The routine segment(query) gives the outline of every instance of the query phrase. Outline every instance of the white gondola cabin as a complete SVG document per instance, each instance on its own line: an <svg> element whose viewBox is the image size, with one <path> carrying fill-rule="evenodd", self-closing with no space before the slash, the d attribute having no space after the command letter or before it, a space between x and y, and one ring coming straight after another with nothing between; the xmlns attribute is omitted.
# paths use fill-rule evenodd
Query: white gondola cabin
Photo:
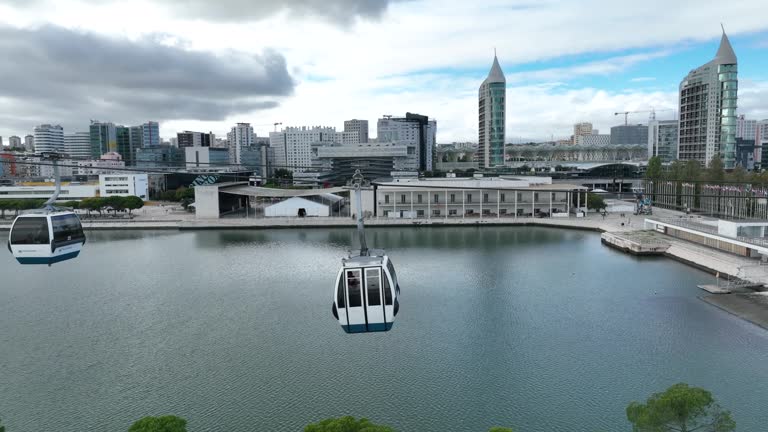
<svg viewBox="0 0 768 432"><path fill-rule="evenodd" d="M334 315L341 325L344 331L348 333L357 333L387 331L391 329L399 309L398 294L400 292L393 264L383 252L371 251L370 255L364 256L355 256L343 260L343 265L337 276L332 310Z"/></svg>
<svg viewBox="0 0 768 432"><path fill-rule="evenodd" d="M71 211L59 210L41 210L36 212L19 215L15 220L9 233L8 248L20 264L45 264L49 265L77 257L86 241L84 233L78 216Z"/></svg>

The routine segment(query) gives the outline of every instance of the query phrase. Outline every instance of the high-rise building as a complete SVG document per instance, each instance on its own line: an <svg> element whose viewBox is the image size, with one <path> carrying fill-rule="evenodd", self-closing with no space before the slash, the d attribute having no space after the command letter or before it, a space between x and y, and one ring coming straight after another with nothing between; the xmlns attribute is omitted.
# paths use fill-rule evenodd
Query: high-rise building
<svg viewBox="0 0 768 432"><path fill-rule="evenodd" d="M678 160L697 160L706 166L718 153L722 158L726 169L735 168L736 160L736 118L738 81L737 76L737 58L725 32L723 32L716 56L713 60L693 70L684 78L679 87L679 133Z"/></svg>
<svg viewBox="0 0 768 432"><path fill-rule="evenodd" d="M156 122L150 121L141 125L143 142L142 143L142 147L154 147L159 146L161 142L159 134L159 124Z"/></svg>
<svg viewBox="0 0 768 432"><path fill-rule="evenodd" d="M429 120L427 116L407 112L405 117L390 117L388 116L378 120L377 125L377 142L382 143L386 142L403 144L411 148L415 152L418 162L418 169L422 171L429 171L433 170L436 154L436 120Z"/></svg>
<svg viewBox="0 0 768 432"><path fill-rule="evenodd" d="M88 159L91 157L90 136L90 132L76 132L72 134L64 134L64 152L70 157L74 159Z"/></svg>
<svg viewBox="0 0 768 432"><path fill-rule="evenodd" d="M24 146L26 151L28 152L32 152L35 150L34 147L34 136L32 135L26 135L24 139Z"/></svg>
<svg viewBox="0 0 768 432"><path fill-rule="evenodd" d="M740 115L737 119L736 128L736 138L740 138L748 140L757 140L757 120L746 119L744 115Z"/></svg>
<svg viewBox="0 0 768 432"><path fill-rule="evenodd" d="M185 131L183 132L177 133L177 137L176 146L180 148L193 147L210 147L213 141L215 143L215 136L212 132L208 133L189 131Z"/></svg>
<svg viewBox="0 0 768 432"><path fill-rule="evenodd" d="M369 129L368 120L361 120L354 119L350 120L344 121L344 132L355 132L358 136L357 143L367 143L369 139Z"/></svg>
<svg viewBox="0 0 768 432"><path fill-rule="evenodd" d="M615 145L638 144L646 144L648 141L648 126L639 124L637 125L622 125L611 127L610 140L610 144Z"/></svg>
<svg viewBox="0 0 768 432"><path fill-rule="evenodd" d="M662 162L671 162L677 158L678 130L679 125L677 120L650 120L648 128L648 158L656 156L660 157Z"/></svg>
<svg viewBox="0 0 768 432"><path fill-rule="evenodd" d="M241 163L241 148L243 147L252 145L254 136L253 127L248 123L237 123L227 135L230 154L230 162L236 164Z"/></svg>
<svg viewBox="0 0 768 432"><path fill-rule="evenodd" d="M762 169L768 167L768 160L764 160L763 158L768 159L768 151L763 151L764 149L768 150L768 119L765 119L758 122L756 128L755 155L755 159L756 169Z"/></svg>
<svg viewBox="0 0 768 432"><path fill-rule="evenodd" d="M169 145L160 145L155 147L147 147L136 149L136 164L137 168L171 170L183 167L185 163L185 151Z"/></svg>
<svg viewBox="0 0 768 432"><path fill-rule="evenodd" d="M574 123L573 142L575 144L582 144L583 140L577 138L582 136L595 134L598 132L593 132L593 127L592 123L588 122Z"/></svg>
<svg viewBox="0 0 768 432"><path fill-rule="evenodd" d="M110 122L101 122L92 120L90 126L89 132L90 138L90 145L91 157L94 159L98 159L104 154L110 152L117 152L117 133L116 126Z"/></svg>
<svg viewBox="0 0 768 432"><path fill-rule="evenodd" d="M59 125L44 124L34 128L34 135L35 149L37 153L46 152L64 152L64 139L63 128Z"/></svg>
<svg viewBox="0 0 768 432"><path fill-rule="evenodd" d="M20 148L22 147L21 142L21 138L17 136L13 136L9 137L9 147L12 148Z"/></svg>
<svg viewBox="0 0 768 432"><path fill-rule="evenodd" d="M506 80L495 54L493 64L487 77L480 87L478 92L479 104L479 145L476 158L481 168L487 168L504 165L506 113Z"/></svg>
<svg viewBox="0 0 768 432"><path fill-rule="evenodd" d="M285 168L295 172L305 172L311 165L311 153L313 144L328 143L339 143L339 140L342 136L332 127L314 126L316 127L288 127L279 132L271 132L269 137L270 141L270 147L274 148L275 161L274 166L276 169Z"/></svg>

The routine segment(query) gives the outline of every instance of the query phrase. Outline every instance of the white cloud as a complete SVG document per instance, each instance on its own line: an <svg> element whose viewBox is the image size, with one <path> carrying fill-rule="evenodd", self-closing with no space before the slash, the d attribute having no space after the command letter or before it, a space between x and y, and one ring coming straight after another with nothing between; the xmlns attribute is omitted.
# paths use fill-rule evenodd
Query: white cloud
<svg viewBox="0 0 768 432"><path fill-rule="evenodd" d="M358 20L349 26L338 26L321 15L278 13L257 21L227 23L183 17L150 0L121 1L113 6L74 0L57 0L45 8L12 9L8 4L0 5L0 22L27 27L51 23L136 39L151 33L164 33L198 51L258 53L269 47L285 55L290 72L299 80L294 95L282 101L280 107L255 113L241 112L222 122L175 121L163 126L162 133L169 137L177 125L222 133L235 121L251 121L262 134L272 129L268 125L279 120L286 125L325 124L341 127L344 118L368 118L373 125L381 114L425 113L438 119L438 140L476 139L477 88L489 66L494 46L509 78L509 138L567 135L573 121L591 119L603 129L616 123L613 111L677 105L673 94L648 90L605 91L598 88L576 89L567 86L534 86L530 81L566 83L574 76L623 73L642 61L664 62L664 56L690 41L712 41L714 51L722 20L731 35L768 30L768 24L758 12L764 8L764 0L750 0L676 5L674 14L658 13L669 8L669 1L649 0L639 3L598 0L567 1L563 0L485 0L482 4L453 0L425 0L392 3L379 20ZM582 53L616 54L606 60L529 72L515 72L515 66L567 55L572 60ZM743 85L739 92L745 97L740 111L762 113L758 97L767 91L757 83L754 96ZM452 78L445 70L483 69L477 76ZM27 133L9 129L0 117L0 135ZM620 55L625 49L646 50L645 54ZM668 88L669 81L656 80L660 89ZM313 81L310 77L323 77L324 81ZM681 77L671 79L674 88Z"/></svg>
<svg viewBox="0 0 768 432"><path fill-rule="evenodd" d="M654 77L636 77L631 79L630 78L630 82L649 82L654 81L658 78Z"/></svg>

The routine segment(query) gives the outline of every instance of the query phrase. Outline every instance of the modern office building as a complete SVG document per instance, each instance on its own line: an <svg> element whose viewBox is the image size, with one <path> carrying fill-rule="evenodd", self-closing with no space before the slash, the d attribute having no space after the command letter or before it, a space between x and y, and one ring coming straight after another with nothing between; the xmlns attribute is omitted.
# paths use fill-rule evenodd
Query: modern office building
<svg viewBox="0 0 768 432"><path fill-rule="evenodd" d="M755 140L753 139L736 138L736 165L741 167L748 171L753 171L755 167Z"/></svg>
<svg viewBox="0 0 768 432"><path fill-rule="evenodd" d="M400 143L414 149L416 157L418 161L418 170L423 171L433 171L436 155L436 120L431 120L426 116L407 112L405 117L395 117L387 116L378 120L377 125L377 142L386 143Z"/></svg>
<svg viewBox="0 0 768 432"><path fill-rule="evenodd" d="M679 135L678 160L696 160L707 166L714 156L719 154L722 158L726 169L734 168L736 163L737 101L738 82L737 77L737 58L725 32L723 32L716 56L713 60L691 71L682 81L679 87Z"/></svg>
<svg viewBox="0 0 768 432"><path fill-rule="evenodd" d="M193 147L210 147L213 142L215 142L215 136L212 132L208 133L190 131L178 132L177 137L176 146L180 148Z"/></svg>
<svg viewBox="0 0 768 432"><path fill-rule="evenodd" d="M648 158L656 156L660 157L662 162L671 162L677 159L678 132L679 124L677 120L650 120L648 128Z"/></svg>
<svg viewBox="0 0 768 432"><path fill-rule="evenodd" d="M270 147L274 148L275 160L275 168L285 168L295 172L303 172L311 168L311 150L313 144L317 145L325 143L331 144L338 143L341 136L333 127L326 127L317 126L313 127L288 127L279 132L270 132Z"/></svg>
<svg viewBox="0 0 768 432"><path fill-rule="evenodd" d="M602 145L610 145L611 136L608 134L587 134L585 135L574 135L574 144L579 145L589 146Z"/></svg>
<svg viewBox="0 0 768 432"><path fill-rule="evenodd" d="M758 130L757 125L757 120L746 119L744 115L740 115L737 119L736 128L736 138L740 138L750 140L757 140L757 134Z"/></svg>
<svg viewBox="0 0 768 432"><path fill-rule="evenodd" d="M148 121L150 122L145 123L140 126L142 131L142 147L156 147L161 145L161 142L159 134L159 123L152 121Z"/></svg>
<svg viewBox="0 0 768 432"><path fill-rule="evenodd" d="M768 159L768 151L763 152L763 149L768 149L768 119L765 119L758 122L757 123L755 154L756 169L763 169L768 167L768 160L762 160L764 157Z"/></svg>
<svg viewBox="0 0 768 432"><path fill-rule="evenodd" d="M506 114L506 80L495 54L493 64L487 77L480 87L478 92L479 104L479 137L478 141L479 147L476 157L481 168L489 168L504 165Z"/></svg>
<svg viewBox="0 0 768 432"><path fill-rule="evenodd" d="M192 147L184 147L186 164L187 169L218 169L229 165L229 153L227 149L221 148L215 148L199 146Z"/></svg>
<svg viewBox="0 0 768 432"><path fill-rule="evenodd" d="M156 147L146 147L137 149L136 154L136 166L140 168L158 170L173 170L184 167L185 161L185 155L184 150L168 145L161 145Z"/></svg>
<svg viewBox="0 0 768 432"><path fill-rule="evenodd" d="M237 164L241 163L241 149L245 147L253 145L253 139L255 135L253 131L253 127L248 123L237 123L227 135L230 154L230 163Z"/></svg>
<svg viewBox="0 0 768 432"><path fill-rule="evenodd" d="M126 165L119 154L113 153L107 153L99 159L93 160L83 160L73 161L77 168L75 168L73 174L83 176L93 176L103 174L121 173L126 172L122 170Z"/></svg>
<svg viewBox="0 0 768 432"><path fill-rule="evenodd" d="M21 138L17 136L13 136L9 137L9 147L12 148L20 148L22 147L21 142Z"/></svg>
<svg viewBox="0 0 768 432"><path fill-rule="evenodd" d="M64 137L63 128L59 125L42 124L34 128L34 139L36 152L64 152Z"/></svg>
<svg viewBox="0 0 768 432"><path fill-rule="evenodd" d="M317 177L320 182L336 185L346 184L358 168L367 180L371 180L382 177L387 177L394 171L402 171L417 172L419 164L415 150L415 145L402 142L378 142L351 146L347 145L331 145L313 146L313 153L312 164L315 171L320 173Z"/></svg>
<svg viewBox="0 0 768 432"><path fill-rule="evenodd" d="M34 150L34 136L32 135L26 135L24 139L24 146L26 151L29 152L33 152Z"/></svg>
<svg viewBox="0 0 768 432"><path fill-rule="evenodd" d="M103 174L99 176L99 188L101 197L120 196L137 196L145 201L149 198L148 187L148 174L136 174L121 173L117 174Z"/></svg>
<svg viewBox="0 0 768 432"><path fill-rule="evenodd" d="M76 132L72 134L64 134L64 152L70 157L76 159L87 159L91 157L90 136L90 132Z"/></svg>
<svg viewBox="0 0 768 432"><path fill-rule="evenodd" d="M344 121L344 132L353 132L357 134L356 144L365 143L369 142L369 127L368 120L361 120L353 119L351 120Z"/></svg>
<svg viewBox="0 0 768 432"><path fill-rule="evenodd" d="M110 122L101 122L92 120L89 128L91 157L94 159L99 159L101 155L110 152L117 152L117 137L116 126Z"/></svg>
<svg viewBox="0 0 768 432"><path fill-rule="evenodd" d="M611 127L610 140L610 144L615 145L647 144L648 140L648 125L636 124L638 125L622 125Z"/></svg>

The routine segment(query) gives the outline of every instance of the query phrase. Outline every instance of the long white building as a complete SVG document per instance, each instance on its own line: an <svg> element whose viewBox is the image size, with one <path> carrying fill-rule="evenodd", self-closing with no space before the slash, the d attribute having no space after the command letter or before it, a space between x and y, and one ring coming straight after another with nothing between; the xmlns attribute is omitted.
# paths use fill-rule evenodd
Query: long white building
<svg viewBox="0 0 768 432"><path fill-rule="evenodd" d="M275 162L275 168L285 168L295 172L305 172L312 164L312 144L335 143L346 144L342 141L345 136L356 138L356 134L352 132L346 133L337 133L334 127L326 127L316 126L311 128L305 127L288 127L279 132L270 132L270 147L274 148Z"/></svg>
<svg viewBox="0 0 768 432"><path fill-rule="evenodd" d="M65 148L64 143L64 135L63 128L59 125L42 124L34 128L34 143L36 152L63 152Z"/></svg>
<svg viewBox="0 0 768 432"><path fill-rule="evenodd" d="M103 174L99 176L99 182L100 196L104 197L115 196L137 196L144 200L148 199L148 174L134 174L120 173L118 174Z"/></svg>

